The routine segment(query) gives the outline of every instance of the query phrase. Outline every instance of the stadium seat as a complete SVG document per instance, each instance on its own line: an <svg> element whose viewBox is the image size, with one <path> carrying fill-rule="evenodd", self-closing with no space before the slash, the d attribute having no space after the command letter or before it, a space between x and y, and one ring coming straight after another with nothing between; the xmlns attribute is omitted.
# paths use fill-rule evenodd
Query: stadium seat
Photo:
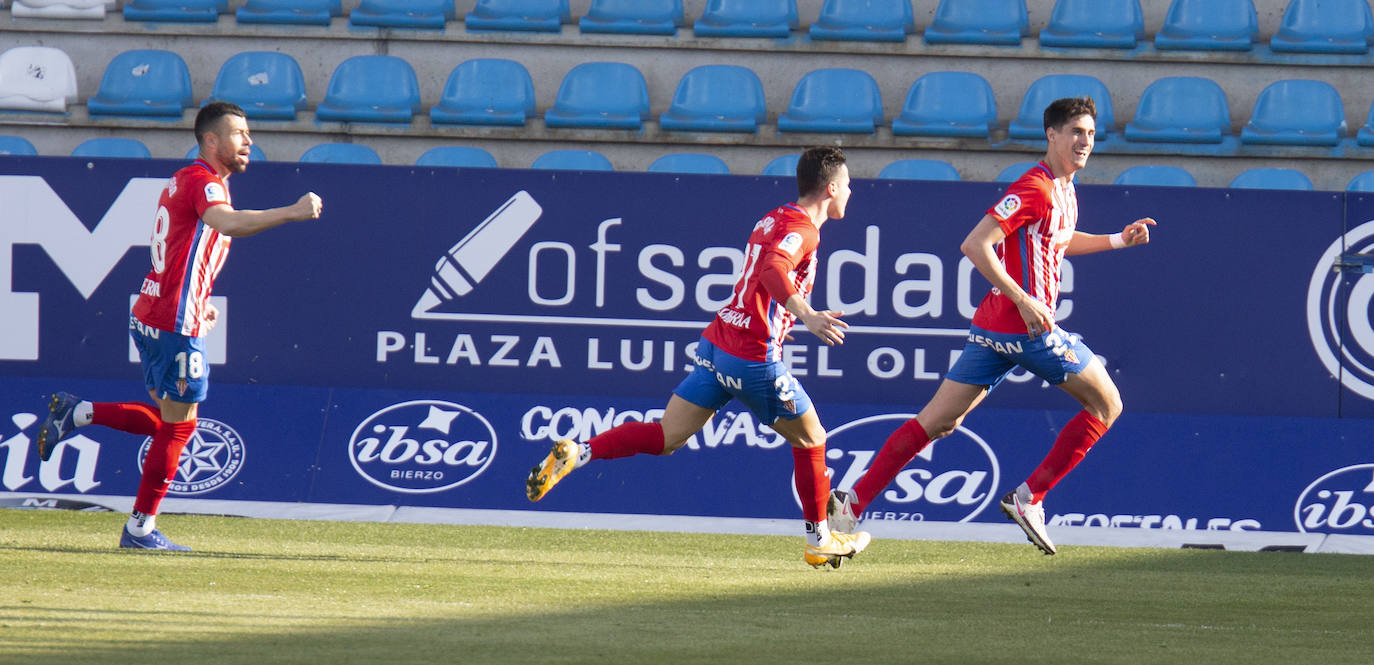
<svg viewBox="0 0 1374 665"><path fill-rule="evenodd" d="M655 160L648 168L647 172L701 174L729 174L728 165L721 159L715 155L695 153L678 153L664 155Z"/></svg>
<svg viewBox="0 0 1374 665"><path fill-rule="evenodd" d="M1046 28L1039 33L1040 46L1059 47L1104 48L1132 49L1145 38L1143 14L1139 0L1056 0Z"/></svg>
<svg viewBox="0 0 1374 665"><path fill-rule="evenodd" d="M497 168L498 164L495 158L488 152L479 148L462 146L443 146L429 149L416 160L416 166L470 167L483 168Z"/></svg>
<svg viewBox="0 0 1374 665"><path fill-rule="evenodd" d="M1016 163L1006 168L998 174L994 182L1013 182L1039 163L1038 161L1023 162Z"/></svg>
<svg viewBox="0 0 1374 665"><path fill-rule="evenodd" d="M545 126L559 128L571 127L594 128L640 129L650 109L646 82L640 71L631 65L614 62L594 62L577 65L563 78L552 108L544 114Z"/></svg>
<svg viewBox="0 0 1374 665"><path fill-rule="evenodd" d="M1356 140L1358 145L1374 147L1374 104L1371 104L1370 112L1366 123L1358 130Z"/></svg>
<svg viewBox="0 0 1374 665"><path fill-rule="evenodd" d="M1229 187L1235 189L1306 190L1313 190L1313 185L1306 175L1299 171L1287 168L1256 168L1242 172L1230 183Z"/></svg>
<svg viewBox="0 0 1374 665"><path fill-rule="evenodd" d="M255 142L250 148L250 162L262 162L267 161L266 156ZM193 145L186 155L186 159L194 159L198 157L199 153L199 145Z"/></svg>
<svg viewBox="0 0 1374 665"><path fill-rule="evenodd" d="M0 135L0 155L21 156L37 156L38 152L31 142L24 138L16 136Z"/></svg>
<svg viewBox="0 0 1374 665"><path fill-rule="evenodd" d="M1354 177L1347 186L1346 191L1369 192L1374 192L1374 170L1369 170L1362 173Z"/></svg>
<svg viewBox="0 0 1374 665"><path fill-rule="evenodd" d="M1220 143L1230 130L1231 123L1229 108L1225 94L1219 85L1210 79L1195 77L1167 77L1151 83L1142 94L1133 120L1126 125L1125 138L1130 141L1190 143Z"/></svg>
<svg viewBox="0 0 1374 665"><path fill-rule="evenodd" d="M582 33L614 33L675 35L679 25L685 21L682 0L591 0L588 13L580 19L579 26Z"/></svg>
<svg viewBox="0 0 1374 665"><path fill-rule="evenodd" d="M892 121L892 132L897 135L911 135L977 137L987 138L996 120L997 111L994 93L987 80L977 74L961 72L931 72L917 79L910 88L900 115Z"/></svg>
<svg viewBox="0 0 1374 665"><path fill-rule="evenodd" d="M572 22L568 0L477 0L475 7L464 17L465 28L470 31L524 31L561 32L562 24Z"/></svg>
<svg viewBox="0 0 1374 665"><path fill-rule="evenodd" d="M143 143L135 139L127 138L103 137L86 140L76 147L70 155L74 157L101 158L151 158L151 153Z"/></svg>
<svg viewBox="0 0 1374 665"><path fill-rule="evenodd" d="M1093 99L1097 110L1096 133L1098 140L1106 138L1114 124L1114 114L1110 94L1106 86L1099 79L1086 75L1052 74L1043 77L1034 82L1026 92L1017 117L1009 126L1009 137L1016 140L1045 140L1043 113L1050 103L1060 98L1089 96Z"/></svg>
<svg viewBox="0 0 1374 665"><path fill-rule="evenodd" d="M700 37L759 37L786 38L799 26L799 21L796 0L708 0L702 15L694 24L694 35Z"/></svg>
<svg viewBox="0 0 1374 665"><path fill-rule="evenodd" d="M443 29L447 21L454 17L454 0L362 0L349 14L349 24L353 27L372 27L414 29Z"/></svg>
<svg viewBox="0 0 1374 665"><path fill-rule="evenodd" d="M612 163L602 154L593 151L581 150L554 150L541 155L535 159L530 168L545 170L609 171L615 170Z"/></svg>
<svg viewBox="0 0 1374 665"><path fill-rule="evenodd" d="M96 95L87 100L87 110L91 116L124 116L155 117L168 120L180 120L184 109L193 105L190 73L184 60L173 52L162 50L131 50L116 55L107 66Z"/></svg>
<svg viewBox="0 0 1374 665"><path fill-rule="evenodd" d="M795 177L796 173L796 168L800 158L800 153L781 156L770 161L763 169L761 174L767 176L776 176Z"/></svg>
<svg viewBox="0 0 1374 665"><path fill-rule="evenodd" d="M246 0L245 4L239 7L236 12L237 23L251 23L313 25L329 26L333 17L342 15L341 0Z"/></svg>
<svg viewBox="0 0 1374 665"><path fill-rule="evenodd" d="M535 110L535 95L531 76L523 65L515 61L503 59L473 59L459 64L450 72L439 103L430 110L431 122L437 124L463 124L523 126Z"/></svg>
<svg viewBox="0 0 1374 665"><path fill-rule="evenodd" d="M1279 28L1270 40L1270 49L1275 52L1342 54L1362 54L1368 52L1370 41L1374 40L1374 20L1368 0L1290 0Z"/></svg>
<svg viewBox="0 0 1374 665"><path fill-rule="evenodd" d="M306 109L307 105L304 77L297 61L288 54L275 52L244 52L231 56L221 67L209 97L206 101L225 101L232 102L242 107L248 118L255 120L295 120L298 111Z"/></svg>
<svg viewBox="0 0 1374 665"><path fill-rule="evenodd" d="M879 179L925 180L939 181L957 181L961 179L957 170L950 164L942 160L919 159L906 159L893 162L882 169L878 176Z"/></svg>
<svg viewBox="0 0 1374 665"><path fill-rule="evenodd" d="M64 51L53 47L26 46L10 48L0 55L0 110L31 111L57 113L66 113L68 104L78 101L75 69L71 59Z"/></svg>
<svg viewBox="0 0 1374 665"><path fill-rule="evenodd" d="M1188 171L1180 167L1152 165L1143 165L1129 168L1121 173L1115 180L1113 184L1118 185L1143 186L1163 186L1192 187L1196 186L1196 181Z"/></svg>
<svg viewBox="0 0 1374 665"><path fill-rule="evenodd" d="M818 20L809 27L809 35L814 40L891 41L904 42L907 35L915 31L914 17L910 0L825 0L821 8Z"/></svg>
<svg viewBox="0 0 1374 665"><path fill-rule="evenodd" d="M325 143L311 147L297 161L307 163L358 164L382 164L382 160L375 150L365 145L349 143Z"/></svg>
<svg viewBox="0 0 1374 665"><path fill-rule="evenodd" d="M219 14L228 10L227 0L126 0L123 9L123 17L127 21L170 22L218 22Z"/></svg>
<svg viewBox="0 0 1374 665"><path fill-rule="evenodd" d="M419 84L414 71L406 61L394 56L376 55L353 56L340 64L333 72L324 98L317 107L315 115L318 121L390 123L409 123L420 106Z"/></svg>
<svg viewBox="0 0 1374 665"><path fill-rule="evenodd" d="M820 69L806 73L795 87L788 110L778 117L777 126L779 131L796 132L875 133L876 127L883 123L883 108L879 89L873 77L864 71L853 69Z"/></svg>
<svg viewBox="0 0 1374 665"><path fill-rule="evenodd" d="M729 65L704 65L688 71L680 81L669 109L659 117L660 127L665 130L680 131L758 132L758 126L766 121L766 108L764 91L759 77L748 67Z"/></svg>
<svg viewBox="0 0 1374 665"><path fill-rule="evenodd" d="M12 0L11 11L14 18L48 18L105 20L107 9L106 0Z"/></svg>
<svg viewBox="0 0 1374 665"><path fill-rule="evenodd" d="M931 24L924 32L924 40L930 44L974 44L1019 46L1023 37L1029 35L1029 17L1024 0L940 0Z"/></svg>
<svg viewBox="0 0 1374 665"><path fill-rule="evenodd" d="M1332 85L1321 81L1296 79L1274 82L1260 93L1249 121L1242 129L1241 140L1243 144L1265 144L1331 146L1337 145L1346 132L1345 112L1340 95Z"/></svg>
<svg viewBox="0 0 1374 665"><path fill-rule="evenodd" d="M1155 47L1162 50L1195 50L1250 51L1259 38L1257 13L1252 0L1173 0L1166 15L1163 25L1155 37Z"/></svg>

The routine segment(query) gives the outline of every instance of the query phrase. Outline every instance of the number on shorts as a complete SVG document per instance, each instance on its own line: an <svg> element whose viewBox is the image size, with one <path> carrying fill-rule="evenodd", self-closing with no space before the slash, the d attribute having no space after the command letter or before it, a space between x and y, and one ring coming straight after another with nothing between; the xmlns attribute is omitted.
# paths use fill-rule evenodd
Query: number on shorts
<svg viewBox="0 0 1374 665"><path fill-rule="evenodd" d="M203 355L197 351L193 351L189 355L185 352L181 352L176 355L175 359L178 365L179 378L184 379L188 378L193 379L199 379L204 373L204 366Z"/></svg>
<svg viewBox="0 0 1374 665"><path fill-rule="evenodd" d="M795 389L796 383L795 379L789 373L778 376L774 384L779 401L790 401L795 399L796 395Z"/></svg>

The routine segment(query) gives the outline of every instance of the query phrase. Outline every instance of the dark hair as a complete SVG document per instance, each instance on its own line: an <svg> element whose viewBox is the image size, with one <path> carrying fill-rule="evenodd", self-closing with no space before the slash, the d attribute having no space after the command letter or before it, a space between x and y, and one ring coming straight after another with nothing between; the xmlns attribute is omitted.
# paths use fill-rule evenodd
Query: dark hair
<svg viewBox="0 0 1374 665"><path fill-rule="evenodd" d="M808 148L800 157L796 169L796 177L799 195L803 197L820 192L835 178L840 166L844 165L846 160L844 153L839 147L829 146Z"/></svg>
<svg viewBox="0 0 1374 665"><path fill-rule="evenodd" d="M203 142L204 136L214 131L220 120L223 116L233 115L246 118L244 110L234 103L222 101L214 101L201 108L196 117L194 131L198 144Z"/></svg>
<svg viewBox="0 0 1374 665"><path fill-rule="evenodd" d="M1083 115L1088 115L1095 120L1097 115L1094 100L1090 97L1085 96L1074 98L1062 98L1054 101L1045 109L1043 118L1044 129L1059 128L1074 118Z"/></svg>

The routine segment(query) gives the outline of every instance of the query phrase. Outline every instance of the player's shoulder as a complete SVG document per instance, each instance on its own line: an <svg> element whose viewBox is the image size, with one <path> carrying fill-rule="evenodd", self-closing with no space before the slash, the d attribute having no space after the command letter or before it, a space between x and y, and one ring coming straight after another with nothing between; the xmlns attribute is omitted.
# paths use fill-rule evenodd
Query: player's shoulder
<svg viewBox="0 0 1374 665"><path fill-rule="evenodd" d="M173 181L186 191L200 193L207 203L229 203L227 184L210 167L200 160L196 161L178 170L173 177Z"/></svg>
<svg viewBox="0 0 1374 665"><path fill-rule="evenodd" d="M1004 221L1022 209L1039 209L1051 200L1053 189L1053 176L1042 162L1032 168L1009 185L1005 194L989 211L995 217Z"/></svg>

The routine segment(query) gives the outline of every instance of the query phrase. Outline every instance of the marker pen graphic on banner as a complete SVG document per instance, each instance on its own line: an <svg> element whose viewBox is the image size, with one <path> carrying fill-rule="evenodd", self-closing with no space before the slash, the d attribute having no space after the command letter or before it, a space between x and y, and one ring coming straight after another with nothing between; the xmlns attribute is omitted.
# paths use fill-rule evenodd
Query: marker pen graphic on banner
<svg viewBox="0 0 1374 665"><path fill-rule="evenodd" d="M498 261L510 250L541 216L543 208L524 190L516 193L449 250L438 262L430 286L415 305L411 316L419 316L456 297L468 294L495 266Z"/></svg>

